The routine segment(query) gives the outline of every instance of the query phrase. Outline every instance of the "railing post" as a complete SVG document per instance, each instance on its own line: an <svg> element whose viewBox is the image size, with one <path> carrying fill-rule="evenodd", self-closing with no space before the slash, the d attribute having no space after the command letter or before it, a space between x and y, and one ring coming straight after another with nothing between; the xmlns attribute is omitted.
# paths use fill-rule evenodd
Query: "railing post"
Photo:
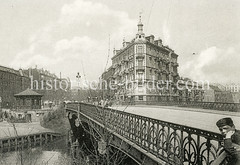
<svg viewBox="0 0 240 165"><path fill-rule="evenodd" d="M15 143L15 149L17 152L18 144L18 137L17 137L14 139Z"/></svg>
<svg viewBox="0 0 240 165"><path fill-rule="evenodd" d="M38 135L40 136L40 146L42 146L42 134Z"/></svg>
<svg viewBox="0 0 240 165"><path fill-rule="evenodd" d="M31 139L29 135L27 136L28 146L31 147Z"/></svg>
<svg viewBox="0 0 240 165"><path fill-rule="evenodd" d="M183 128L181 125L180 130L180 147L181 145L180 150L180 161L181 165L185 164L184 163L184 149L183 144L184 146L183 141Z"/></svg>
<svg viewBox="0 0 240 165"><path fill-rule="evenodd" d="M36 135L33 135L34 141L34 146L36 146L36 142L37 140L36 139Z"/></svg>
<svg viewBox="0 0 240 165"><path fill-rule="evenodd" d="M200 136L197 136L197 164L200 165L202 164L202 158L200 152Z"/></svg>

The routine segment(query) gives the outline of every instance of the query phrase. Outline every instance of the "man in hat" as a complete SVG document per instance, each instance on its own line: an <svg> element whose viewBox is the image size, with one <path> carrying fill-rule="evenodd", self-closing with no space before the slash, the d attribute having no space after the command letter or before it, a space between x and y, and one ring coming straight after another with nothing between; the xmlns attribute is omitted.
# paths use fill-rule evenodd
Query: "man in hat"
<svg viewBox="0 0 240 165"><path fill-rule="evenodd" d="M229 165L240 165L240 157L239 146L237 145L240 145L240 131L235 129L235 127L232 119L230 118L223 118L219 120L218 120L216 124L220 131L223 136L223 147L226 152L226 159Z"/></svg>

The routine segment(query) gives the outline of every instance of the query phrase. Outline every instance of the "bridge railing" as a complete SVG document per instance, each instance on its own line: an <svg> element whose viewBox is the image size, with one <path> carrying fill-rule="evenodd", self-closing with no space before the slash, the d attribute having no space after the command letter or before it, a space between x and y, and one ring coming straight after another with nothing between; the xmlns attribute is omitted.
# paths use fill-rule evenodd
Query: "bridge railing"
<svg viewBox="0 0 240 165"><path fill-rule="evenodd" d="M137 105L141 104L146 105L156 105L171 106L176 105L174 106L189 107L193 107L206 109L210 109L223 111L240 112L240 103L231 103L213 102L204 102L186 101L122 101L124 102L119 102L119 104L124 105Z"/></svg>
<svg viewBox="0 0 240 165"><path fill-rule="evenodd" d="M80 103L82 104L68 104L66 109L72 110L76 110L78 105L80 107L80 111L84 114L93 119L104 125L115 132L151 153L157 157L171 164L187 165L210 165L217 156L217 154L220 149L220 142L222 138L220 134L195 128L177 124L150 118L138 115L128 113L108 108L104 108L93 105Z"/></svg>

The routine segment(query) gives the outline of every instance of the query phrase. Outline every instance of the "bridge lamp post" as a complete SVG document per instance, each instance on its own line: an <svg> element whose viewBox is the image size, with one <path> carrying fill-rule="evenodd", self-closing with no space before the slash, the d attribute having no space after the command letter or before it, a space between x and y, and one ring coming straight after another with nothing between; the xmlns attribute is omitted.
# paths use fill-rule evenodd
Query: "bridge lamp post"
<svg viewBox="0 0 240 165"><path fill-rule="evenodd" d="M77 97L79 98L79 94L80 82L81 75L80 75L78 71L76 77L77 78L78 86L78 93ZM80 123L80 99L78 102L78 121L76 121Z"/></svg>
<svg viewBox="0 0 240 165"><path fill-rule="evenodd" d="M80 84L80 80L81 76L78 71L76 77L77 81L78 85L77 84L78 88L78 96L77 96L79 100L79 96Z"/></svg>

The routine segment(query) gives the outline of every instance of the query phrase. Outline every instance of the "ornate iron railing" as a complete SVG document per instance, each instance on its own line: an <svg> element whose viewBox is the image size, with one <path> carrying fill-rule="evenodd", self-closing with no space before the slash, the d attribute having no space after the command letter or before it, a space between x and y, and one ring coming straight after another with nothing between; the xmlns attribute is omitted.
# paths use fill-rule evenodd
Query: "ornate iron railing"
<svg viewBox="0 0 240 165"><path fill-rule="evenodd" d="M184 165L210 165L217 156L217 154L221 147L220 144L222 137L221 135L216 133L199 129L181 125L164 121L154 119L138 115L128 113L108 108L104 108L88 104L68 104L67 107L68 110L76 110L79 105L81 113L86 115L104 125L108 128L115 132L151 153L157 157L171 164Z"/></svg>
<svg viewBox="0 0 240 165"><path fill-rule="evenodd" d="M162 105L171 106L173 105L185 107L193 107L206 109L210 109L224 111L236 112L240 112L240 103L230 103L212 102L205 102L183 101L157 101L159 102L153 101L125 101L123 102L119 102L119 104L126 105L136 105L140 104L149 105Z"/></svg>

